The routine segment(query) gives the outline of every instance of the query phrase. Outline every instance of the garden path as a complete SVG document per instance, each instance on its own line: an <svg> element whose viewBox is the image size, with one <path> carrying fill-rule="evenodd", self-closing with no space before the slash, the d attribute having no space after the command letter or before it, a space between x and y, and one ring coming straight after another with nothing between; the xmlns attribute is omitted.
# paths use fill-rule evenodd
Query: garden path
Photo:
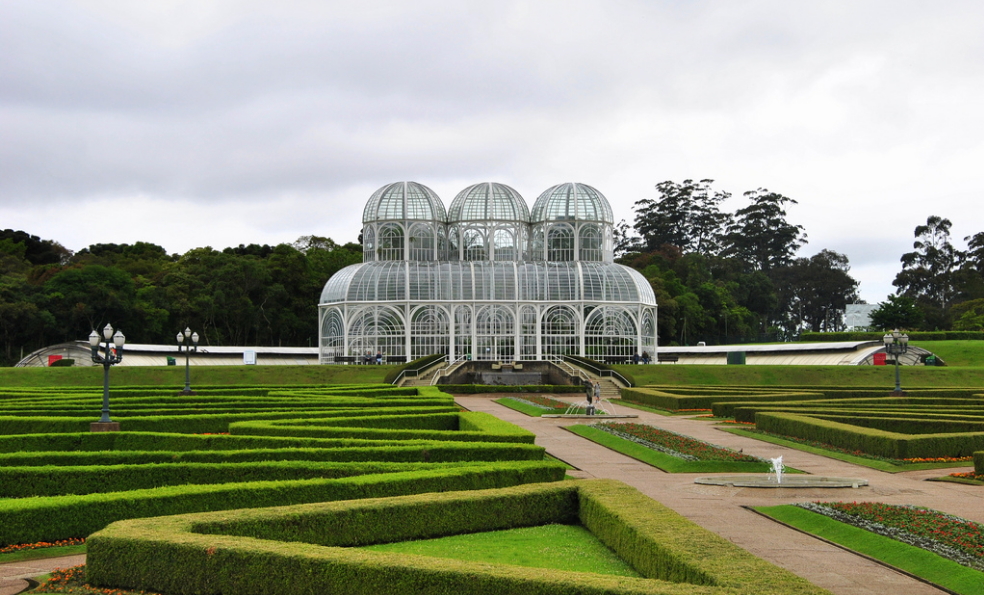
<svg viewBox="0 0 984 595"><path fill-rule="evenodd" d="M85 563L85 554L77 555L0 564L0 595L15 595L27 589L30 585L26 579L46 574L57 568L66 568Z"/></svg>
<svg viewBox="0 0 984 595"><path fill-rule="evenodd" d="M619 407L619 412L638 413L641 422L767 459L782 455L785 465L817 475L868 479L869 486L856 489L811 489L742 488L696 485L693 480L702 474L669 474L591 442L563 429L567 424L584 423L583 419L530 417L493 402L503 394L457 396L456 401L468 410L483 411L536 433L536 443L546 448L547 452L579 469L569 475L585 478L610 478L622 481L735 544L838 595L940 594L944 591L772 521L742 507L793 503L822 499L826 500L869 501L926 506L984 524L984 487L923 480L957 471L953 469L892 474L739 436L716 429L713 423L683 416L665 416Z"/></svg>

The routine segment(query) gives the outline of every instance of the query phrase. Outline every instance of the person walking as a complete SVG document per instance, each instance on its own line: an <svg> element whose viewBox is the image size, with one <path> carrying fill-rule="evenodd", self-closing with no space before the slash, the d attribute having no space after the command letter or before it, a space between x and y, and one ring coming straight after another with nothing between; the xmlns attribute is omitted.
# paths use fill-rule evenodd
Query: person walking
<svg viewBox="0 0 984 595"><path fill-rule="evenodd" d="M584 385L585 387L586 399L587 403L586 414L589 415L593 415L594 413L593 399L594 395L594 387L593 383L590 379L585 381Z"/></svg>
<svg viewBox="0 0 984 595"><path fill-rule="evenodd" d="M594 394L594 399L595 403L600 403L601 399L601 389L600 382L596 381L595 380L593 388ZM594 415L595 410L595 406L591 406L591 415Z"/></svg>

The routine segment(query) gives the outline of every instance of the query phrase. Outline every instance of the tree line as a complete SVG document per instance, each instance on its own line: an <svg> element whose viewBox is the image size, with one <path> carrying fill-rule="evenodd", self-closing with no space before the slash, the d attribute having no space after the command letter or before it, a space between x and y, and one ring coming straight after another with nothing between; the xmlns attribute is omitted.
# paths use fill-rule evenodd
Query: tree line
<svg viewBox="0 0 984 595"><path fill-rule="evenodd" d="M786 206L798 203L791 198L761 187L742 194L748 205L730 214L720 207L732 194L713 187L713 179L686 180L680 182L666 181L656 185L656 197L636 201L634 226L622 221L615 228L616 253L620 262L639 269L651 283L657 296L660 345L693 345L700 341L710 344L791 339L804 330L823 331L842 330L844 305L858 300L858 282L850 276L848 256L824 249L809 257L796 257L797 251L807 243L806 229L787 220Z"/></svg>
<svg viewBox="0 0 984 595"><path fill-rule="evenodd" d="M312 346L317 344L317 304L324 284L339 268L362 261L362 246L313 235L275 246L251 244L221 250L205 247L174 255L154 243L96 244L73 253L57 242L10 229L0 231L0 365L10 365L38 347L83 338L109 321L135 342L168 344L187 325L197 331L205 345ZM805 227L788 222L786 206L797 204L792 198L761 188L743 193L747 205L731 214L720 209L731 194L713 187L713 179L657 183L656 196L635 202L633 226L623 220L614 228L617 260L640 271L649 280L657 297L659 345L683 345L790 340L804 331L843 331L845 305L858 302L858 282L851 276L848 256L824 248L810 256L795 256L807 242ZM901 256L901 269L893 282L897 290L873 313L872 322L877 329L940 330L981 330L984 326L984 231L965 238L966 250L953 246L950 220L932 215L915 229L913 251Z"/></svg>
<svg viewBox="0 0 984 595"><path fill-rule="evenodd" d="M292 244L266 245L248 244L219 251L208 247L191 249L183 255L169 254L161 246L143 242L132 244L95 244L74 253L55 241L8 229L0 232L0 364L15 364L22 356L43 346L84 338L108 322L123 330L131 342L166 344L174 342L177 332L189 326L198 332L204 345L317 346L317 304L325 281L340 268L362 261L362 247L352 242L340 246L329 238L305 235Z"/></svg>
<svg viewBox="0 0 984 595"><path fill-rule="evenodd" d="M713 179L666 181L655 186L657 196L636 201L634 226L622 220L614 230L619 261L642 271L657 293L660 341L661 345L736 342L792 339L804 331L843 331L845 305L858 302L858 282L851 276L848 256L825 248L810 256L795 256L807 242L805 227L789 222L785 207L798 202L781 194L761 188L743 193L748 205L729 214L720 207L732 194L713 187ZM893 283L897 289L872 313L872 326L880 330L899 328L914 330L981 330L984 326L984 231L965 238L967 250L956 249L950 238L951 221L932 215L916 229L913 251L900 256L901 268Z"/></svg>

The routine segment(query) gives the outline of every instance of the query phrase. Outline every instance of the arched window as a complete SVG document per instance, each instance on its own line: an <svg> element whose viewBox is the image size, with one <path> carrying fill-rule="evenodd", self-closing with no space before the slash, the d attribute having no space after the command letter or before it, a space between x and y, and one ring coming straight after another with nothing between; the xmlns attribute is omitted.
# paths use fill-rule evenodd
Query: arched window
<svg viewBox="0 0 984 595"><path fill-rule="evenodd" d="M494 244L493 258L497 261L514 261L518 260L518 253L516 237L511 230L503 229L498 229L494 231Z"/></svg>
<svg viewBox="0 0 984 595"><path fill-rule="evenodd" d="M383 261L404 260L404 231L401 225L393 223L388 223L383 225L379 231L379 237L378 260Z"/></svg>
<svg viewBox="0 0 984 595"><path fill-rule="evenodd" d="M499 361L513 361L515 353L515 341L516 333L514 315L508 307L499 305L488 305L479 309L475 319L476 335L476 359L481 359Z"/></svg>
<svg viewBox="0 0 984 595"><path fill-rule="evenodd" d="M636 353L638 332L635 320L626 310L620 307L606 306L593 309L586 319L585 332L586 356L601 361L623 361Z"/></svg>
<svg viewBox="0 0 984 595"><path fill-rule="evenodd" d="M542 350L544 355L577 355L579 351L579 331L578 316L571 308L564 306L553 306L544 313L541 324Z"/></svg>
<svg viewBox="0 0 984 595"><path fill-rule="evenodd" d="M414 261L431 261L436 260L435 255L435 236L433 228L431 224L425 224L419 223L412 226L409 241L409 260Z"/></svg>
<svg viewBox="0 0 984 595"><path fill-rule="evenodd" d="M411 320L411 360L434 354L447 354L449 349L449 337L450 325L448 315L443 308L436 306L424 306L414 311Z"/></svg>
<svg viewBox="0 0 984 595"><path fill-rule="evenodd" d="M584 225L579 231L579 260L584 261L594 261L599 262L603 260L603 245L601 232L597 226L591 225Z"/></svg>
<svg viewBox="0 0 984 595"><path fill-rule="evenodd" d="M375 247L375 225L367 225L363 231L363 246L364 254L363 258L364 262L371 262L376 260Z"/></svg>
<svg viewBox="0 0 984 595"><path fill-rule="evenodd" d="M545 259L544 244L544 232L542 226L538 226L533 230L530 242L529 254L530 260L537 261L542 261Z"/></svg>
<svg viewBox="0 0 984 595"><path fill-rule="evenodd" d="M554 262L574 261L574 240L573 229L566 224L552 226L549 230L547 238L547 260Z"/></svg>
<svg viewBox="0 0 984 595"><path fill-rule="evenodd" d="M370 354L380 353L390 361L398 361L405 358L405 327L402 319L395 309L385 306L371 306L360 310L354 315L351 321L349 331L349 355L360 357Z"/></svg>
<svg viewBox="0 0 984 595"><path fill-rule="evenodd" d="M483 261L488 259L486 243L486 239L483 231L475 228L469 228L464 230L463 234L464 254L464 260L469 261Z"/></svg>
<svg viewBox="0 0 984 595"><path fill-rule="evenodd" d="M336 357L344 355L344 326L343 319L340 312L337 308L332 308L325 313L322 320L321 345L320 361L324 364L336 362Z"/></svg>
<svg viewBox="0 0 984 595"><path fill-rule="evenodd" d="M519 311L520 353L518 359L533 360L537 359L537 339L538 325L537 321L538 317L536 308L532 306L522 306Z"/></svg>
<svg viewBox="0 0 984 595"><path fill-rule="evenodd" d="M473 359L474 357L472 350L472 310L470 306L459 306L454 309L455 339L455 358L458 359L462 358Z"/></svg>

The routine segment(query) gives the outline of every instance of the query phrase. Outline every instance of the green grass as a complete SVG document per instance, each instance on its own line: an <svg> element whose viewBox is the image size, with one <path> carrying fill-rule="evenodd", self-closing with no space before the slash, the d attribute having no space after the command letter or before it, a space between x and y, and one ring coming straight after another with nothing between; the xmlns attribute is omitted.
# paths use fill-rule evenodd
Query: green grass
<svg viewBox="0 0 984 595"><path fill-rule="evenodd" d="M532 417L539 417L545 414L551 414L564 413L565 410L555 409L557 410L545 409L511 398L496 399L494 402L508 408L525 414Z"/></svg>
<svg viewBox="0 0 984 595"><path fill-rule="evenodd" d="M397 365L366 366L356 365L259 365L243 366L196 366L191 369L192 387L212 385L228 386L243 385L354 384L382 383L385 375ZM103 372L101 365L84 367L51 368L41 367L17 368L0 368L0 386L16 387L39 386L102 386ZM110 380L112 386L173 386L178 391L184 387L184 368L180 366L134 366L130 367L113 367Z"/></svg>
<svg viewBox="0 0 984 595"><path fill-rule="evenodd" d="M32 560L84 554L86 553L86 545L82 544L81 545L53 547L25 550L3 554L0 554L0 564Z"/></svg>
<svg viewBox="0 0 984 595"><path fill-rule="evenodd" d="M806 532L821 537L850 549L870 556L960 594L979 595L984 591L984 573L965 567L927 551L867 531L794 506L783 505L768 507L755 507L756 511Z"/></svg>
<svg viewBox="0 0 984 595"><path fill-rule="evenodd" d="M541 526L451 536L434 539L376 545L364 548L370 550L500 564L635 577L642 577L598 540L595 536L582 526L553 524Z"/></svg>
<svg viewBox="0 0 984 595"><path fill-rule="evenodd" d="M638 386L655 385L703 385L726 386L798 386L811 387L834 386L884 386L890 392L894 387L894 368L890 366L860 366L838 365L826 366L786 365L687 365L683 364L635 365L613 365L616 370L633 374ZM969 387L980 386L984 392L984 360L975 367L942 367L904 366L901 373L903 387ZM927 344L927 349L934 344Z"/></svg>
<svg viewBox="0 0 984 595"><path fill-rule="evenodd" d="M948 367L977 367L984 366L984 341L958 340L949 340L947 341L925 341L915 342L911 344L932 352L942 358Z"/></svg>
<svg viewBox="0 0 984 595"><path fill-rule="evenodd" d="M665 416L690 415L699 415L702 413L696 412L692 412L678 413L662 409L655 408L619 398L611 401L613 405L623 406L629 408L643 411Z"/></svg>
<svg viewBox="0 0 984 595"><path fill-rule="evenodd" d="M620 453L669 473L768 473L771 469L769 462L756 463L732 461L689 461L672 456L586 425L565 426L566 430ZM787 472L800 472L791 468L787 468Z"/></svg>
<svg viewBox="0 0 984 595"><path fill-rule="evenodd" d="M736 427L720 427L721 430L773 444L784 446L805 452L822 456L886 472L893 473L931 469L949 468L963 466L972 466L973 462L960 463L950 462L928 463L914 463L898 464L887 461L854 455L803 444L798 442L747 430Z"/></svg>

